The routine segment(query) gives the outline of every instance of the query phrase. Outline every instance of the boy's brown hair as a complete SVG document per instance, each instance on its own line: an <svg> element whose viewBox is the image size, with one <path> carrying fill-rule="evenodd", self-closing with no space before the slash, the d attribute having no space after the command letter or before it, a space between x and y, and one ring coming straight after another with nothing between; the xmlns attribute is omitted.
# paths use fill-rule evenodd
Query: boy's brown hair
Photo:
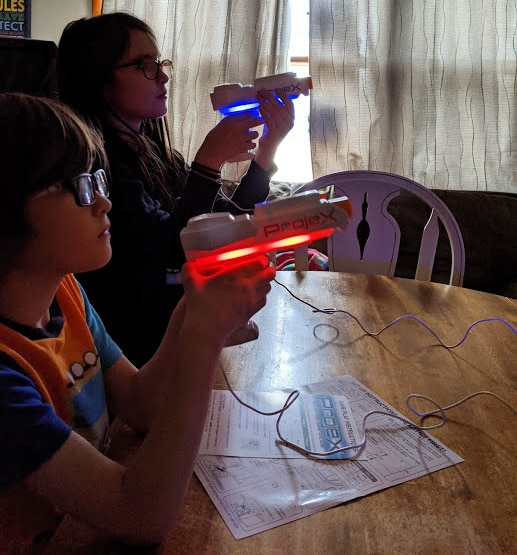
<svg viewBox="0 0 517 555"><path fill-rule="evenodd" d="M85 124L71 109L56 100L19 93L1 93L0 98L0 166L1 170L0 185L0 242L2 255L0 259L0 279L6 274L18 254L24 247L25 243L31 232L25 218L25 203L30 196L52 185L74 177L93 168L100 167L107 169L102 139Z"/></svg>

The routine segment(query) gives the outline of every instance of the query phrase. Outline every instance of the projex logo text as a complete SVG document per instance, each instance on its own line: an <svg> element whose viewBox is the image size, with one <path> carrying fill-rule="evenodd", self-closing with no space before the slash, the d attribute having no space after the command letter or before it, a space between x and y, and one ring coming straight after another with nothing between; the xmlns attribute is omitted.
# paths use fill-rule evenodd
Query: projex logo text
<svg viewBox="0 0 517 555"><path fill-rule="evenodd" d="M328 214L321 212L318 214L314 214L291 220L283 221L266 225L263 228L265 238L287 231L292 230L300 231L300 230L323 229L330 227L337 227L338 221L334 216L335 212L335 209L331 209L333 210Z"/></svg>
<svg viewBox="0 0 517 555"><path fill-rule="evenodd" d="M281 90L286 93L297 91L302 95L302 91L300 87L300 83L296 83L298 84L292 84L276 87L272 89L269 89L270 92L274 92L278 90Z"/></svg>

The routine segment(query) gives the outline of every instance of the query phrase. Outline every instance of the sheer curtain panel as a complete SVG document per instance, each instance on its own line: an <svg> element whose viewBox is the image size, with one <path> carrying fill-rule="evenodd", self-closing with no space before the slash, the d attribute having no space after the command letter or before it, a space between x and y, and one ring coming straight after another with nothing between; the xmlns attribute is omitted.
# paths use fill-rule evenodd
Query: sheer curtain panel
<svg viewBox="0 0 517 555"><path fill-rule="evenodd" d="M516 174L517 158L516 60L517 4L514 0L310 0L310 71L315 86L311 94L311 148L314 177L344 170L366 169L393 172L409 177L431 188L517 192Z"/></svg>

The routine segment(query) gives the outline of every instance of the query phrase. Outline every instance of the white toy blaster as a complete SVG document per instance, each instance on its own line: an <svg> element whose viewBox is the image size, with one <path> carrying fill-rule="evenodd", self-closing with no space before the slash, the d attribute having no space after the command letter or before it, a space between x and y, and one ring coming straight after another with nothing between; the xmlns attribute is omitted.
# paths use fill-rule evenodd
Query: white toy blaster
<svg viewBox="0 0 517 555"><path fill-rule="evenodd" d="M344 230L352 213L352 207L348 197L341 197L329 200L323 199L317 191L308 191L291 197L256 204L253 216L246 214L234 216L228 212L205 214L190 219L179 235L188 261L196 261L204 265L218 264L261 253L269 253L294 248L331 235L335 229Z"/></svg>
<svg viewBox="0 0 517 555"><path fill-rule="evenodd" d="M240 114L244 112L250 112L258 116L259 103L256 96L259 90L264 89L274 92L279 89L283 90L292 99L296 98L301 94L307 96L312 88L312 81L311 77L297 78L295 72L289 72L280 74L258 78L254 80L254 84L245 86L240 83L226 84L215 87L210 96L214 110L218 110L223 116Z"/></svg>

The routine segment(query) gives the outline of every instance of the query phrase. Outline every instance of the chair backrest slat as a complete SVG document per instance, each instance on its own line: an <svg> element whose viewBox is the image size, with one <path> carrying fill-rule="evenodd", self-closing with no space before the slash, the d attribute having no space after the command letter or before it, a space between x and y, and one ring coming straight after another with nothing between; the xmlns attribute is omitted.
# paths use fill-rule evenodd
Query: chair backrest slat
<svg viewBox="0 0 517 555"><path fill-rule="evenodd" d="M429 219L425 226L423 231L417 266L415 275L415 279L425 281L430 281L432 273L436 252L438 242L439 232L438 218L433 207L433 209Z"/></svg>

